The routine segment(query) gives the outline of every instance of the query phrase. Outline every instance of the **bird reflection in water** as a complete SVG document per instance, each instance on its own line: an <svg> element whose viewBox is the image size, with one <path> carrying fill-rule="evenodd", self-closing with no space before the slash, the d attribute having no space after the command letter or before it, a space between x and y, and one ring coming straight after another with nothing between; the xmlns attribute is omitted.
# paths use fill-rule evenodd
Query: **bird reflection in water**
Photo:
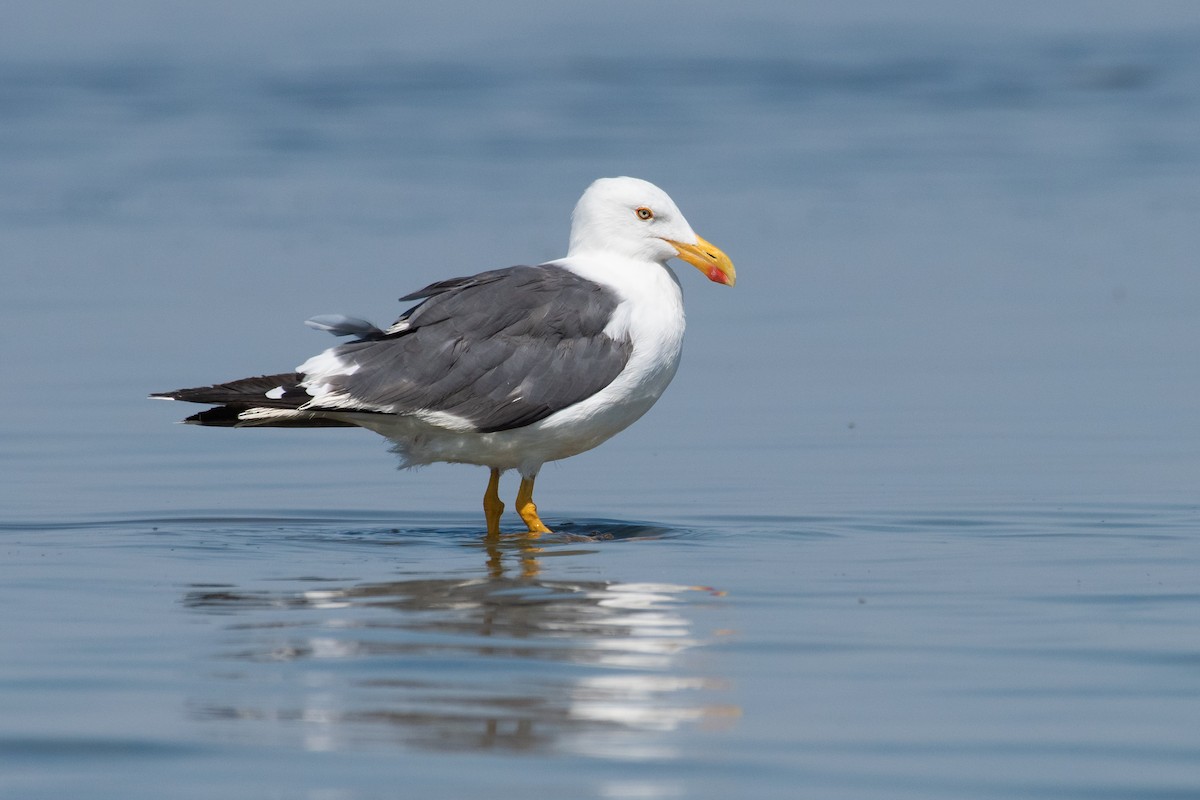
<svg viewBox="0 0 1200 800"><path fill-rule="evenodd" d="M196 610L237 615L238 621L225 629L233 649L220 655L241 665L236 671L220 673L208 686L224 699L192 703L197 718L236 723L230 736L272 739L298 737L311 750L336 750L383 743L421 749L567 752L627 759L670 758L675 752L669 733L686 725L721 726L737 716L737 708L717 703L726 685L721 679L688 673L685 653L705 644L684 613L715 601L713 589L666 584L565 580L540 577L541 559L586 554L578 545L519 539L471 543L485 552L486 568L463 577L435 577L341 586L317 579L300 579L294 591L253 591L211 586L188 592L184 604Z"/></svg>

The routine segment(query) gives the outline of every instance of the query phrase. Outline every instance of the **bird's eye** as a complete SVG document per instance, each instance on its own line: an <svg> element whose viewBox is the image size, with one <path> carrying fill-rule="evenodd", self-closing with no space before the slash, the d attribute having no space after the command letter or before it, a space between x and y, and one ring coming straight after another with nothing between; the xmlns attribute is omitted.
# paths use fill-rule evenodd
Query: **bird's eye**
<svg viewBox="0 0 1200 800"><path fill-rule="evenodd" d="M654 213L649 207L638 207L635 212L639 219L648 221L654 218Z"/></svg>

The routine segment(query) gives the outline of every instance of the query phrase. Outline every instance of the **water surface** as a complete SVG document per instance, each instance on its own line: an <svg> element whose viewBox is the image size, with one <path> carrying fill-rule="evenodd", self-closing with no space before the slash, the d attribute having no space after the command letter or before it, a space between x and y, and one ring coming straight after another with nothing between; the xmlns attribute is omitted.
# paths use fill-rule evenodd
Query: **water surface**
<svg viewBox="0 0 1200 800"><path fill-rule="evenodd" d="M590 519L569 527L572 537L485 545L473 523L431 515L398 523L380 515L185 516L4 527L6 564L20 580L3 588L8 641L20 642L4 666L6 712L0 744L6 792L23 798L103 791L102 796L151 797L170 781L175 794L378 796L400 781L436 798L470 794L658 797L793 796L798 786L820 795L868 797L1184 797L1195 790L1196 647L1185 634L1198 622L1193 558L1198 509L1109 506L843 517L745 518L649 525Z"/></svg>

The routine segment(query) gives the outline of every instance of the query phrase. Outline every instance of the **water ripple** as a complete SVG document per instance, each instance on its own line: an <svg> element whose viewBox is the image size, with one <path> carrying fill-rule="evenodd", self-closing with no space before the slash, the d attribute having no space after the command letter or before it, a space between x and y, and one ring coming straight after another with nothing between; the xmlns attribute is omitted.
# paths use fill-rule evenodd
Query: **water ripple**
<svg viewBox="0 0 1200 800"><path fill-rule="evenodd" d="M375 582L291 579L294 588L245 588L229 584L191 586L181 604L198 613L232 618L213 659L236 666L191 703L194 718L232 726L231 736L255 736L247 727L279 726L311 750L330 750L399 741L410 747L440 750L468 749L605 753L610 757L641 758L664 751L653 747L652 736L695 722L733 719L738 710L718 700L726 680L686 672L680 657L706 643L694 630L687 610L714 600L717 593L705 587L539 577L543 557L581 555L573 534L559 545L525 538L470 546L486 558L484 571L460 577L425 577ZM575 529L609 533L613 540L661 536L665 527L585 522ZM284 691L262 692L284 666L294 674ZM462 546L457 535L443 543Z"/></svg>

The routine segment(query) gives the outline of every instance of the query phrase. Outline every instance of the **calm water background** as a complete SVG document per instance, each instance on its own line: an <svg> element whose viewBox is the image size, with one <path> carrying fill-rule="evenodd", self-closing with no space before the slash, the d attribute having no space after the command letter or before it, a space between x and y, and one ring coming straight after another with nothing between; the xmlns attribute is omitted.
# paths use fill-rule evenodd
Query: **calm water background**
<svg viewBox="0 0 1200 800"><path fill-rule="evenodd" d="M614 4L599 12L445 4L411 13L372 3L122 4L10 8L0 39L0 359L5 386L0 428L0 794L6 797L514 797L1179 798L1200 796L1200 358L1200 15L1191 4L1000 3L983 12L948 3L862 3L834 13L785 4ZM147 392L289 368L333 341L300 326L312 314L344 312L388 323L402 308L395 298L434 279L563 254L571 204L595 176L644 176L670 191L698 231L732 254L741 283L728 291L681 267L690 320L686 359L672 389L642 422L601 449L543 470L538 499L552 527L593 538L484 546L480 534L483 470L444 466L398 474L382 442L361 431L222 431L172 425L187 409L143 400Z"/></svg>

